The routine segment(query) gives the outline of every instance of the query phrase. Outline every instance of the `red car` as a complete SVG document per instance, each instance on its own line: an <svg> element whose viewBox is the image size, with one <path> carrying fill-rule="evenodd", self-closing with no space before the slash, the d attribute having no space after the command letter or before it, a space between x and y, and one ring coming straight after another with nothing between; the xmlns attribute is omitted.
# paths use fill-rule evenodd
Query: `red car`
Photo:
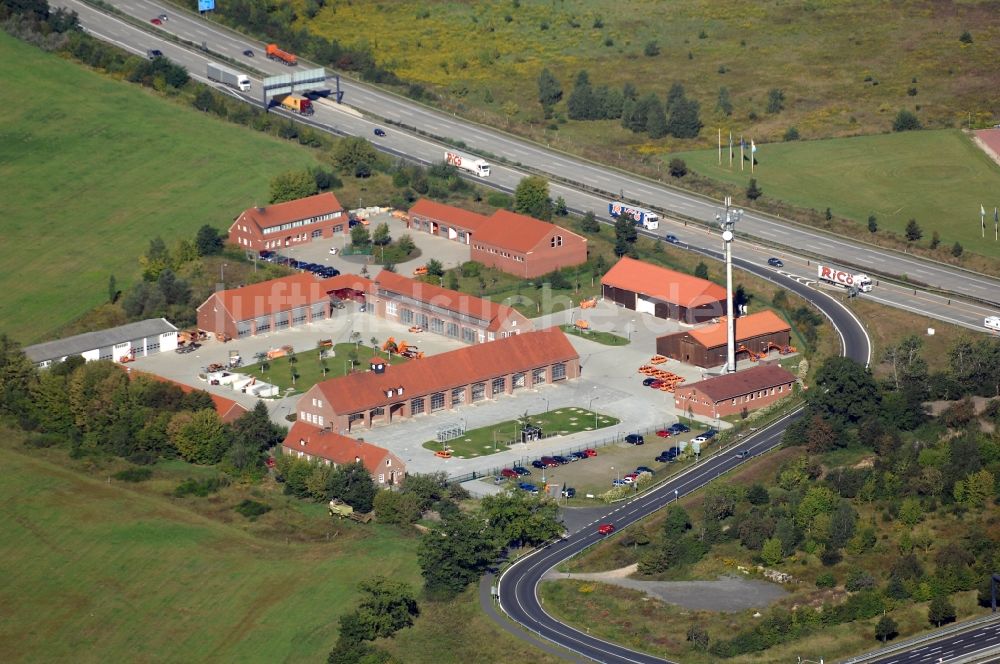
<svg viewBox="0 0 1000 664"><path fill-rule="evenodd" d="M501 476L508 479L512 479L520 476L513 470L509 468L505 468L501 470Z"/></svg>
<svg viewBox="0 0 1000 664"><path fill-rule="evenodd" d="M659 380L655 380L651 382L650 382L648 386L649 387L655 389L659 389L663 384L663 382Z"/></svg>
<svg viewBox="0 0 1000 664"><path fill-rule="evenodd" d="M598 533L602 535L608 535L614 532L615 526L609 523L604 523L606 524L601 524L598 528Z"/></svg>
<svg viewBox="0 0 1000 664"><path fill-rule="evenodd" d="M673 435L672 431L668 429L656 430L656 435L659 437L667 438Z"/></svg>
<svg viewBox="0 0 1000 664"><path fill-rule="evenodd" d="M153 18L149 21L155 25L162 25L162 20L159 18Z"/></svg>
<svg viewBox="0 0 1000 664"><path fill-rule="evenodd" d="M596 450L587 448L589 449L582 450L587 457L594 457L598 456Z"/></svg>

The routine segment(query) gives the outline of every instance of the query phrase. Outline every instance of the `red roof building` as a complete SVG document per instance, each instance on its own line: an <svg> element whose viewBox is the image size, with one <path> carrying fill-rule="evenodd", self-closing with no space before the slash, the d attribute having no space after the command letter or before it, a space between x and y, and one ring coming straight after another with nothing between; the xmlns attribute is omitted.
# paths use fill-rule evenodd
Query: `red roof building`
<svg viewBox="0 0 1000 664"><path fill-rule="evenodd" d="M345 274L321 280L308 272L213 293L197 309L198 328L208 332L228 335L232 339L261 334L328 318L333 310L331 304L339 300L363 298L372 288L372 281L360 276Z"/></svg>
<svg viewBox="0 0 1000 664"><path fill-rule="evenodd" d="M377 316L409 326L417 325L428 331L447 336L470 344L482 343L533 330L533 324L530 320L511 307L467 294L433 285L384 270L374 279L374 286L377 292L373 306Z"/></svg>
<svg viewBox="0 0 1000 664"><path fill-rule="evenodd" d="M241 404L231 399L206 391L212 400L218 415L223 422L229 424L250 411ZM153 380L174 385L186 394L193 392L200 389L187 384L172 380L152 373L133 370L131 367L125 367L129 375L133 379L137 376L143 376Z"/></svg>
<svg viewBox="0 0 1000 664"><path fill-rule="evenodd" d="M726 292L723 287L706 280L623 256L601 279L604 298L629 309L667 319L673 319L692 324L716 318L725 314Z"/></svg>
<svg viewBox="0 0 1000 664"><path fill-rule="evenodd" d="M762 408L792 394L796 376L776 365L761 365L733 373L713 377L695 383L678 385L674 394L676 411L690 416L697 415L709 418L720 418Z"/></svg>
<svg viewBox="0 0 1000 664"><path fill-rule="evenodd" d="M254 207L244 210L229 228L229 242L237 245L244 249L261 250L278 250L325 238L332 238L335 234L348 232L348 216L335 196L329 192L263 207Z"/></svg>
<svg viewBox="0 0 1000 664"><path fill-rule="evenodd" d="M499 209L480 228L473 236L471 259L511 274L528 279L540 276L556 270L581 264L587 261L587 239L565 228L527 216Z"/></svg>
<svg viewBox="0 0 1000 664"><path fill-rule="evenodd" d="M317 383L300 398L297 405L299 422L347 433L354 427L385 423L417 415L455 409L464 404L472 404L539 385L578 377L580 373L579 356L560 328L553 327L542 331L529 332L396 365L381 365L385 370L355 373Z"/></svg>
<svg viewBox="0 0 1000 664"><path fill-rule="evenodd" d="M682 362L705 368L720 366L726 362L728 333L726 327L726 317L722 317L719 322L687 331L683 331L657 338L656 346L657 353ZM780 354L790 352L791 332L790 325L773 311L765 310L737 318L735 324L735 338L737 359L748 357L755 359L768 356L773 349Z"/></svg>
<svg viewBox="0 0 1000 664"><path fill-rule="evenodd" d="M282 453L335 467L352 463L361 462L371 475L377 485L388 486L400 484L405 476L405 464L400 458L388 450L378 446L345 436L330 430L297 421L292 427L282 445Z"/></svg>
<svg viewBox="0 0 1000 664"><path fill-rule="evenodd" d="M487 220L486 216L449 205L439 203L426 199L419 199L409 210L409 228L425 232L461 242L463 244L470 244L472 234L480 228Z"/></svg>

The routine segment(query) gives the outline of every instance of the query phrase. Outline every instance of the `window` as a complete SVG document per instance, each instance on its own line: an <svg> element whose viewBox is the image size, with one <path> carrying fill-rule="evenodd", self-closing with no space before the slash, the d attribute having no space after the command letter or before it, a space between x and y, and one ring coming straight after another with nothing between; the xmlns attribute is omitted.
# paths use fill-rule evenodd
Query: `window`
<svg viewBox="0 0 1000 664"><path fill-rule="evenodd" d="M278 312L275 317L276 329L281 329L287 327L289 324L289 312Z"/></svg>
<svg viewBox="0 0 1000 664"><path fill-rule="evenodd" d="M433 332L443 334L444 330L444 321L438 318L430 319L430 325L429 329Z"/></svg>
<svg viewBox="0 0 1000 664"><path fill-rule="evenodd" d="M514 389L523 388L525 385L525 372L520 372L514 374L512 378L512 388Z"/></svg>
<svg viewBox="0 0 1000 664"><path fill-rule="evenodd" d="M293 324L300 324L306 321L307 315L307 307L300 307L292 310L292 320Z"/></svg>
<svg viewBox="0 0 1000 664"><path fill-rule="evenodd" d="M425 409L425 401L423 397L419 397L411 400L411 406L410 410L412 415L424 413Z"/></svg>
<svg viewBox="0 0 1000 664"><path fill-rule="evenodd" d="M391 466L391 458L387 458L386 461L386 466Z"/></svg>
<svg viewBox="0 0 1000 664"><path fill-rule="evenodd" d="M159 350L160 345L159 341L151 341L146 348L146 352L149 353Z"/></svg>
<svg viewBox="0 0 1000 664"><path fill-rule="evenodd" d="M258 334L269 331L271 327L270 322L270 317L265 316L260 318L256 319L255 323L256 329L256 333Z"/></svg>
<svg viewBox="0 0 1000 664"><path fill-rule="evenodd" d="M780 394L783 390L784 385L778 387L778 391Z"/></svg>
<svg viewBox="0 0 1000 664"><path fill-rule="evenodd" d="M413 312L408 309L402 309L400 312L400 319L402 323L408 324L413 322L414 316Z"/></svg>
<svg viewBox="0 0 1000 664"><path fill-rule="evenodd" d="M532 369L532 383L533 385L545 382L546 378L546 367Z"/></svg>
<svg viewBox="0 0 1000 664"><path fill-rule="evenodd" d="M383 484L385 483L385 475L383 474L379 474L378 481Z"/></svg>
<svg viewBox="0 0 1000 664"><path fill-rule="evenodd" d="M484 400L485 396L485 383L480 382L472 385L471 394L471 399L473 403Z"/></svg>
<svg viewBox="0 0 1000 664"><path fill-rule="evenodd" d="M466 343L476 343L476 332L474 329L463 327L462 330L462 340Z"/></svg>
<svg viewBox="0 0 1000 664"><path fill-rule="evenodd" d="M417 324L427 330L429 326L428 320L429 321L427 314L417 314Z"/></svg>
<svg viewBox="0 0 1000 664"><path fill-rule="evenodd" d="M457 388L453 388L451 392L452 405L453 407L459 404L465 403L465 388L461 387Z"/></svg>
<svg viewBox="0 0 1000 664"><path fill-rule="evenodd" d="M387 301L386 306L386 314L389 315L394 316L398 315L397 310L398 305L397 302L391 301Z"/></svg>
<svg viewBox="0 0 1000 664"><path fill-rule="evenodd" d="M372 408L371 415L373 417L381 415L384 415L385 411L384 407L379 406L373 409Z"/></svg>
<svg viewBox="0 0 1000 664"><path fill-rule="evenodd" d="M459 337L459 328L458 324L449 322L447 325L447 336L455 338Z"/></svg>
<svg viewBox="0 0 1000 664"><path fill-rule="evenodd" d="M496 337L494 332L489 332L487 336L489 341L494 341Z"/></svg>
<svg viewBox="0 0 1000 664"><path fill-rule="evenodd" d="M316 229L318 230L313 230L311 233L311 237L315 239L315 238L319 238L322 237L322 229Z"/></svg>
<svg viewBox="0 0 1000 664"><path fill-rule="evenodd" d="M563 245L563 237L558 235L551 238L550 244L552 248L559 247Z"/></svg>
<svg viewBox="0 0 1000 664"><path fill-rule="evenodd" d="M503 376L499 378L494 378L492 381L492 392L494 395L504 393L506 388L506 380Z"/></svg>
<svg viewBox="0 0 1000 664"><path fill-rule="evenodd" d="M562 380L566 378L566 367L565 363L557 363L552 366L552 381Z"/></svg>
<svg viewBox="0 0 1000 664"><path fill-rule="evenodd" d="M734 397L732 400L732 405L736 405L737 401Z"/></svg>
<svg viewBox="0 0 1000 664"><path fill-rule="evenodd" d="M431 412L439 411L443 409L445 404L445 396L443 392L439 392L431 395Z"/></svg>

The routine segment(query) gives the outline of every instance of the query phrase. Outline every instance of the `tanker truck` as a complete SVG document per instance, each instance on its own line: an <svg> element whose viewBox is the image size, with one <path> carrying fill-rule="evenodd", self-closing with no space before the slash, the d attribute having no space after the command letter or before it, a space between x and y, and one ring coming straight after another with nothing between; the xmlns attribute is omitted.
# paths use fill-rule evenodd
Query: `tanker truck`
<svg viewBox="0 0 1000 664"><path fill-rule="evenodd" d="M251 90L251 83L249 77L245 74L240 73L217 64L211 62L207 64L207 76L210 80L222 83L228 86L245 92Z"/></svg>

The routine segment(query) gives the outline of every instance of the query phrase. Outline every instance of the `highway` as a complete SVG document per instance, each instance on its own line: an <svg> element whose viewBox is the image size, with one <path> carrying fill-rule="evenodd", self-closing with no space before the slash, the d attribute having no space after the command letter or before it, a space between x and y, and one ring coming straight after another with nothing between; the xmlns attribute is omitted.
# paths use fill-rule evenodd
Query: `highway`
<svg viewBox="0 0 1000 664"><path fill-rule="evenodd" d="M414 128L431 135L462 141L472 150L501 156L509 163L521 163L530 169L581 184L604 194L591 196L566 187L553 186L553 197L562 195L575 210L593 210L599 217L606 217L607 195L624 194L626 199L705 222L712 222L718 213L720 203L522 140L500 131L440 112L405 98L352 81L342 80L345 105L359 109L372 118ZM869 272L906 277L914 283L996 305L1000 303L1000 279L865 244L747 210L740 223L737 233L758 238L763 242L799 250L807 255L827 257L843 266L852 265ZM264 45L218 24L152 0L107 0L112 6L148 24L149 19L165 12L170 18L160 29L270 75L297 70L262 57ZM55 0L53 5L70 7L80 14L82 23L95 34L145 54L147 48L159 48L170 58L203 77L206 54L182 54L183 48L158 40L146 31L125 30L103 14L89 10L80 0ZM328 108L322 112L323 120L342 131L368 136L373 142L430 163L443 159L441 145L390 127L386 138L377 140L371 133L375 123ZM511 191L525 173L494 163L490 184ZM249 59L242 54L249 47L257 56ZM309 66L300 61L299 70Z"/></svg>

